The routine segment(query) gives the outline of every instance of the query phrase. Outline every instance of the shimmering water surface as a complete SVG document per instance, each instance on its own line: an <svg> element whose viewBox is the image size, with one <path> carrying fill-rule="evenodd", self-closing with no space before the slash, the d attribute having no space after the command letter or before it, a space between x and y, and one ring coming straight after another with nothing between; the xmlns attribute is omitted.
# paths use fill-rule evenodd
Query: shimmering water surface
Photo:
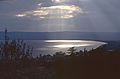
<svg viewBox="0 0 120 79"><path fill-rule="evenodd" d="M30 45L34 47L34 55L39 55L40 54L44 55L49 54L53 55L54 54L57 52L61 51L65 52L66 51L71 47L73 47L77 48L77 51L82 50L84 50L86 48L88 50L92 49L93 47L94 49L102 45L107 44L104 42L95 41L83 40L31 40L33 41L30 40L25 41Z"/></svg>

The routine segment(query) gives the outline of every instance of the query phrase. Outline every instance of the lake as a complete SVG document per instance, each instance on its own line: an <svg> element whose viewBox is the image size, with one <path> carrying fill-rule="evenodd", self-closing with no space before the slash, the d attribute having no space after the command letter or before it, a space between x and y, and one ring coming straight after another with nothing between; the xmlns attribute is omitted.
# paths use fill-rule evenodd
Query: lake
<svg viewBox="0 0 120 79"><path fill-rule="evenodd" d="M77 51L86 49L87 50L91 50L93 48L94 49L102 45L106 44L108 43L98 41L84 40L26 40L25 42L31 46L35 47L34 48L33 53L34 51L33 55L36 56L38 56L40 54L45 55L49 54L52 55L56 53L57 52L61 51L66 52L70 47L74 47L78 50Z"/></svg>

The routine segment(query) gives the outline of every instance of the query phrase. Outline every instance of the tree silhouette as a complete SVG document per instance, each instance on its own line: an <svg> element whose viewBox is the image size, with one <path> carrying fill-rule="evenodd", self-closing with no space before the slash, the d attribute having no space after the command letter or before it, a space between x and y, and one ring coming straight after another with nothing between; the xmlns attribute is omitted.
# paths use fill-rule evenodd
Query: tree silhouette
<svg viewBox="0 0 120 79"><path fill-rule="evenodd" d="M74 48L76 47L72 47L67 50L68 52L67 53L71 55L74 55L75 54L77 49Z"/></svg>
<svg viewBox="0 0 120 79"><path fill-rule="evenodd" d="M56 58L60 58L65 56L66 54L64 52L60 51L58 52L56 52L53 56Z"/></svg>

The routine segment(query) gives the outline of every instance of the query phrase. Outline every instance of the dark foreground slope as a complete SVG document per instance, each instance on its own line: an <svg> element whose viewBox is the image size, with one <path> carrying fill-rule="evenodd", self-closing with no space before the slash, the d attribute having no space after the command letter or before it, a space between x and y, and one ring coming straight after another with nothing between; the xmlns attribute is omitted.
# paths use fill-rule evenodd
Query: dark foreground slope
<svg viewBox="0 0 120 79"><path fill-rule="evenodd" d="M56 75L54 75L54 79L120 79L120 74L119 76L120 72L120 49L117 49L113 51L107 51L103 48L105 47L100 47L94 50L92 50L88 52L84 52L84 54L77 55L75 56L74 54L70 56L68 56L64 59L59 60L55 61L54 66L53 64L53 68L56 73Z"/></svg>
<svg viewBox="0 0 120 79"><path fill-rule="evenodd" d="M67 56L65 55L61 52L57 53L53 56L48 55L44 56L38 56L40 57L30 59L26 58L26 57L16 61L8 60L0 63L0 79L120 79L120 49L117 49L113 51L107 51L102 48L97 48L97 49L89 51L88 53L87 51L81 52L83 51L77 52L71 52L71 55Z"/></svg>
<svg viewBox="0 0 120 79"><path fill-rule="evenodd" d="M66 60L56 61L53 67L56 72L56 76L55 74L54 79L119 79L120 77L120 54L109 54L111 55L99 56L92 56L80 57L76 57L70 58Z"/></svg>

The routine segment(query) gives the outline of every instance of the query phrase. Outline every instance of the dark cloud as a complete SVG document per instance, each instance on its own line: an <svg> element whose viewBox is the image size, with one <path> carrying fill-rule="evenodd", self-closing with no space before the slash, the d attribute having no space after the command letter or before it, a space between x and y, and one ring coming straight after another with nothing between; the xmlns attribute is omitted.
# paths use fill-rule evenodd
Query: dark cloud
<svg viewBox="0 0 120 79"><path fill-rule="evenodd" d="M0 0L1 1L13 1L11 0Z"/></svg>
<svg viewBox="0 0 120 79"><path fill-rule="evenodd" d="M7 1L5 0L0 0L1 1Z"/></svg>

